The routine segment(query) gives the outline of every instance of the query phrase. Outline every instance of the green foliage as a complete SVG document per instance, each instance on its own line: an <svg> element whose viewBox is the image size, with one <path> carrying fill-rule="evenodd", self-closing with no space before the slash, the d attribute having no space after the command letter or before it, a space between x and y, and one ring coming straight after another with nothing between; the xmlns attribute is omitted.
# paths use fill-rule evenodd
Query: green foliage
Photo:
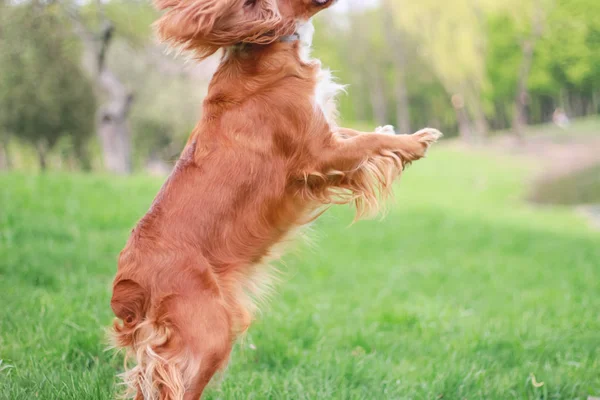
<svg viewBox="0 0 600 400"><path fill-rule="evenodd" d="M158 16L157 12L147 0L118 0L108 2L105 7L107 17L115 24L117 33L135 44L143 46L151 39L153 32L151 26Z"/></svg>
<svg viewBox="0 0 600 400"><path fill-rule="evenodd" d="M94 131L93 125L95 109L94 93L91 84L79 67L78 49L71 39L69 27L56 11L56 7L31 4L25 4L20 6L3 7L1 18L0 57L0 129L34 145L40 154L42 164L46 152L54 147L61 136L71 136L77 153L86 165L85 144L87 139Z"/></svg>
<svg viewBox="0 0 600 400"><path fill-rule="evenodd" d="M488 90L490 96L495 100L499 100L507 102L511 102L515 95L515 90L517 83L517 76L521 59L521 49L517 32L513 20L507 15L501 14L490 16L488 26L488 33L489 43L487 57L487 73L493 85L489 85Z"/></svg>
<svg viewBox="0 0 600 400"><path fill-rule="evenodd" d="M101 22L100 16L103 16L114 24L116 33L120 38L124 39L134 47L145 47L152 38L152 24L159 14L156 11L152 6L151 2L143 0L113 0L100 3L93 1L80 1L80 11L85 21L87 26L96 29Z"/></svg>
<svg viewBox="0 0 600 400"><path fill-rule="evenodd" d="M565 97L566 92L579 101L590 103L600 87L600 60L598 49L600 49L600 19L596 17L600 11L598 2L591 0L559 0L545 5L542 37L536 43L533 66L528 81L528 86L530 91L533 122L542 122L553 111L553 107L561 105L567 107L570 115L583 115L590 111L569 103L570 99ZM501 9L488 15L487 36L489 40L486 65L491 84L486 93L496 105L496 110L505 115L510 113L522 55L521 44L532 28L525 22L532 12L526 12L525 17L510 10ZM550 103L550 108L543 112L544 103ZM491 114L492 118L501 116ZM597 108L590 112L599 112Z"/></svg>
<svg viewBox="0 0 600 400"><path fill-rule="evenodd" d="M462 94L470 121L486 122L495 130L510 128L523 56L523 42L532 35L535 12L542 9L542 34L536 42L532 68L526 81L529 91L527 113L529 123L548 122L556 108L561 106L571 118L600 113L600 8L598 0L452 0L442 4L437 0L414 2L384 0L377 2L348 1L349 13L322 12L316 20L315 54L347 87L347 95L340 95L339 106L342 124L359 123L367 130L372 129L376 121L401 125L397 111L398 95L395 84L404 75L408 97L411 126L415 129L428 125L440 128L449 138L457 134L457 116L451 102L452 95ZM33 28L31 17L20 24L12 23L9 15L25 12L31 2L0 2L0 18L4 39L0 39L0 46L11 47L0 54L0 96L6 102L9 97L17 100L0 109L4 130L0 129L0 142L5 147L7 126L28 131L18 136L41 147L35 133L44 131L43 147L51 147L67 131L74 133L64 147L83 154L91 120L90 85L78 69L81 44L72 39L69 23L59 11L67 6L77 9L90 32L98 32L98 24L107 18L115 25L115 37L108 52L108 67L136 97L129 118L132 134L135 165L140 167L157 155L165 161L171 161L198 118L200 106L214 63L209 62L195 69L163 54L163 49L153 43L151 25L158 14L146 0L65 1L36 3L45 5L37 13L52 16ZM403 70L399 70L387 35L400 35L405 60ZM396 26L388 26L383 6L389 11Z"/></svg>
<svg viewBox="0 0 600 400"><path fill-rule="evenodd" d="M596 91L600 86L600 21L598 17L600 13L600 5L597 1L581 0L560 0L549 17L549 32L544 43L548 56L544 58L551 61L550 67L555 70L555 78L559 84L565 84L584 92Z"/></svg>
<svg viewBox="0 0 600 400"><path fill-rule="evenodd" d="M243 343L237 345L224 381L209 392L206 399L499 399L583 399L600 394L600 350L598 346L600 287L598 232L590 231L585 221L567 209L556 207L536 209L522 203L529 165L512 158L435 148L426 161L411 166L397 190L397 199L384 221L361 222L350 227L351 210L337 208L316 223L313 234L316 245L287 258L282 285ZM114 375L122 368L121 359L105 351L104 328L111 323L110 283L116 268L116 258L133 225L146 210L161 183L153 179L51 174L41 175L0 174L0 342L0 397L4 399L112 399L118 389ZM535 388L531 376L544 385Z"/></svg>
<svg viewBox="0 0 600 400"><path fill-rule="evenodd" d="M135 125L134 132L136 133L133 139L134 153L137 157L136 163L140 166L149 160L160 160L174 163L186 142L185 140L176 140L177 135L172 132L172 126L167 122L154 118L134 118Z"/></svg>
<svg viewBox="0 0 600 400"><path fill-rule="evenodd" d="M352 121L364 124L364 130L372 130L374 118L369 90L374 75L381 75L385 85L383 94L386 98L387 112L390 124L399 124L394 113L395 95L392 89L396 74L400 72L395 70L390 59L392 49L387 48L381 23L381 10L375 9L350 16L350 28L331 19L326 13L315 20L316 32L314 43L314 56L322 61L323 65L331 69L340 82L347 85L347 94L340 97L339 106L342 122L347 124ZM433 125L441 128L451 136L455 128L454 114L448 99L448 95L443 86L432 71L430 63L419 54L421 50L416 39L405 32L406 72L408 89L410 113L413 125L417 127Z"/></svg>
<svg viewBox="0 0 600 400"><path fill-rule="evenodd" d="M536 42L532 68L527 79L529 91L529 121L533 123L548 121L556 107L563 106L572 117L600 112L600 32L599 3L594 0L510 0L502 2L487 0L452 0L441 5L437 0L427 0L415 3L388 1L387 8L395 11L396 31L402 38L406 60L406 71L395 71L389 58L393 52L382 39L383 21L381 10L359 8L353 10L347 20L340 21L323 15L317 30L317 56L339 73L345 83L349 83L350 100L342 103L343 120L374 118L370 108L372 101L368 94L373 81L370 75L384 76L387 84L385 91L386 102L391 111L396 101L391 83L397 74L403 73L407 80L412 125L435 124L452 136L456 125L455 116L449 99L458 92L464 97L470 117L477 120L482 109L493 128L504 129L511 124L512 114L523 57L523 42L534 34L535 15L542 15L542 35ZM389 111L391 122L396 122Z"/></svg>

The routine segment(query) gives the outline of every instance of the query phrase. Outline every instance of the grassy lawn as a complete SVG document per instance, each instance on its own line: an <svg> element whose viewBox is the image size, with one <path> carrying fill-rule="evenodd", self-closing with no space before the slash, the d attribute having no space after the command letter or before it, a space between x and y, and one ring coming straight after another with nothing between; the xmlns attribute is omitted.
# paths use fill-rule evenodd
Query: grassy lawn
<svg viewBox="0 0 600 400"><path fill-rule="evenodd" d="M314 226L314 246L302 246L285 260L283 284L237 351L222 383L207 394L208 399L580 399L600 394L600 234L591 230L582 219L565 207L533 208L522 202L531 166L511 159L439 148L409 170L385 219L350 225L351 211L341 207L329 213ZM0 399L111 399L117 389L114 376L122 362L105 349L103 328L111 323L110 286L118 254L137 218L146 210L161 182L147 177L121 178L93 175L8 175L0 175L0 360Z"/></svg>

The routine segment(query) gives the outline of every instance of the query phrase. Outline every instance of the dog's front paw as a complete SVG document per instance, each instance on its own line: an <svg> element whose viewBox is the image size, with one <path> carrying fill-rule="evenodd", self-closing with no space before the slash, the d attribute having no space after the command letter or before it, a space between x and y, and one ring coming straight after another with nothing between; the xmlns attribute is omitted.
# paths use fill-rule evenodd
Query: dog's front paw
<svg viewBox="0 0 600 400"><path fill-rule="evenodd" d="M428 146L434 143L440 139L443 135L439 130L432 128L425 128L413 134L414 135L419 138L419 141L426 144Z"/></svg>
<svg viewBox="0 0 600 400"><path fill-rule="evenodd" d="M396 134L395 129L393 126L389 125L385 126L381 126L377 128L376 128L375 132L379 134L395 135Z"/></svg>

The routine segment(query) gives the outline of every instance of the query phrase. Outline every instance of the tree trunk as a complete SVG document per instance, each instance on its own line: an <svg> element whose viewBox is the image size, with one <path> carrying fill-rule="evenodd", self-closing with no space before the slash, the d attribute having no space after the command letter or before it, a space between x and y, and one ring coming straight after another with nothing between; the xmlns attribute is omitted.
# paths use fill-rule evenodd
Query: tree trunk
<svg viewBox="0 0 600 400"><path fill-rule="evenodd" d="M38 158L39 165L40 169L42 172L46 171L47 167L47 149L45 145L41 143L38 143L36 147Z"/></svg>
<svg viewBox="0 0 600 400"><path fill-rule="evenodd" d="M592 105L592 114L600 113L600 93L596 91L593 91L592 94L592 101L591 99Z"/></svg>
<svg viewBox="0 0 600 400"><path fill-rule="evenodd" d="M87 172L92 170L92 165L89 152L86 146L86 142L83 142L75 138L74 145L74 149L75 157L79 167L82 170Z"/></svg>
<svg viewBox="0 0 600 400"><path fill-rule="evenodd" d="M130 136L127 124L127 115L114 109L102 107L99 112L97 126L97 130L103 150L103 158L105 167L112 172L123 174L128 174L132 171Z"/></svg>
<svg viewBox="0 0 600 400"><path fill-rule="evenodd" d="M473 105L474 123L476 131L476 136L479 142L483 142L487 137L489 130L489 125L482 107L481 100L480 98L475 101L474 100Z"/></svg>
<svg viewBox="0 0 600 400"><path fill-rule="evenodd" d="M356 89L356 94L349 96L352 101L354 112L354 120L364 122L368 120L368 111L364 101L363 96L358 95L361 93L365 93L367 91L363 84L358 84L353 87ZM362 77L356 77L352 82L362 82Z"/></svg>
<svg viewBox="0 0 600 400"><path fill-rule="evenodd" d="M372 107L373 115L376 123L380 125L386 125L389 123L387 115L387 101L382 78L375 70L374 73L368 74L370 75L369 84L369 93Z"/></svg>
<svg viewBox="0 0 600 400"><path fill-rule="evenodd" d="M517 90L513 108L513 118L512 129L514 134L521 140L524 138L524 127L527 123L526 111L528 99L528 93L527 86L533 61L534 52L536 43L542 33L543 28L542 24L543 12L541 5L536 3L533 13L532 32L530 36L523 41L522 48L522 60L518 77Z"/></svg>
<svg viewBox="0 0 600 400"><path fill-rule="evenodd" d="M523 44L523 58L518 79L517 92L513 107L513 117L512 128L513 132L519 139L523 139L524 132L523 131L524 127L527 123L526 109L528 100L527 82L533 58L533 45L530 39Z"/></svg>
<svg viewBox="0 0 600 400"><path fill-rule="evenodd" d="M482 96L482 86L472 83L466 83L472 88L470 92L474 94L471 103L471 107L476 130L475 135L476 140L481 143L485 141L489 132L489 125L484 110L484 102ZM480 29L486 29L483 27L487 26L487 20L486 15L483 11L478 2L470 2L471 8L475 16ZM486 40L482 37L478 37L475 41L475 45L476 53L480 59L485 60L486 58Z"/></svg>
<svg viewBox="0 0 600 400"><path fill-rule="evenodd" d="M403 134L410 134L411 132L410 114L408 94L405 83L404 72L398 71L396 78L396 84L395 91L397 99L397 105L396 109L398 133Z"/></svg>
<svg viewBox="0 0 600 400"><path fill-rule="evenodd" d="M581 117L584 115L583 110L584 108L582 98L580 94L575 92L572 98L573 100L573 107L574 113L576 117Z"/></svg>
<svg viewBox="0 0 600 400"><path fill-rule="evenodd" d="M351 70L357 71L361 74L359 79L363 84L369 96L372 116L376 123L382 125L387 125L389 122L387 118L387 100L385 90L385 84L383 78L380 73L380 60L372 57L369 40L363 33L369 28L366 21L360 13L350 13L348 20L350 24L350 35L349 42L353 45L347 50L351 53L348 58L348 64ZM376 66L364 64L363 60L368 58Z"/></svg>
<svg viewBox="0 0 600 400"><path fill-rule="evenodd" d="M12 161L9 149L9 140L8 135L0 135L0 169L8 170L12 168Z"/></svg>
<svg viewBox="0 0 600 400"><path fill-rule="evenodd" d="M460 136L464 141L468 143L473 144L474 138L471 121L470 121L468 113L466 109L463 96L459 94L452 95L452 104L455 112Z"/></svg>
<svg viewBox="0 0 600 400"><path fill-rule="evenodd" d="M387 41L392 53L392 60L395 72L394 77L394 91L396 99L396 121L398 133L405 134L411 133L410 116L408 93L405 76L406 64L404 48L404 44L400 35L399 31L395 28L392 11L389 6L389 2L385 2L384 13L386 21L384 24L384 28Z"/></svg>
<svg viewBox="0 0 600 400"><path fill-rule="evenodd" d="M104 17L98 34L89 32L76 14L73 18L78 33L84 45L84 64L94 77L96 82L96 86L106 97L106 101L100 107L97 114L96 130L102 147L104 166L108 171L120 174L127 174L132 171L131 152L131 142L128 119L134 99L133 95L110 69L106 66L106 57L114 35L114 25Z"/></svg>
<svg viewBox="0 0 600 400"><path fill-rule="evenodd" d="M407 134L411 133L410 118L409 102L405 76L406 66L406 62L404 48L404 44L399 30L395 28L395 24L393 16L393 11L389 0L386 0L382 9L384 20L384 32L387 43L391 50L395 75L394 89L396 100L396 118L397 132L401 134ZM401 0L394 0L398 2Z"/></svg>
<svg viewBox="0 0 600 400"><path fill-rule="evenodd" d="M467 143L472 144L474 143L474 137L471 123L469 119L468 114L464 108L455 108L455 112L457 120L459 130L459 134L462 139Z"/></svg>
<svg viewBox="0 0 600 400"><path fill-rule="evenodd" d="M591 95L587 94L589 95L584 95L583 99L584 105L584 115L588 115L593 114L593 103Z"/></svg>

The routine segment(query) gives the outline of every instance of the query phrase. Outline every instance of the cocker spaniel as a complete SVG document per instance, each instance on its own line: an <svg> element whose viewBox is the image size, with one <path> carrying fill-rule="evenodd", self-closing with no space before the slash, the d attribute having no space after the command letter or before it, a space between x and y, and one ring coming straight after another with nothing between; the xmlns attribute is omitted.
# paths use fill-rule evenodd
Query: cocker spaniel
<svg viewBox="0 0 600 400"><path fill-rule="evenodd" d="M165 12L156 25L160 38L202 59L224 49L222 59L203 105L203 114L177 164L146 215L139 221L119 259L111 305L117 320L114 325L115 346L126 348L131 367L124 374L129 396L139 399L199 399L214 374L226 367L234 341L249 328L256 310L255 302L269 285L269 263L281 253L279 249L298 229L316 219L329 205L354 203L359 218L373 212L390 191L393 182L408 164L421 158L441 134L430 128L411 135L395 135L392 127L379 128L370 134L336 126L335 95L342 89L318 61L309 57L312 35L311 17L332 4L334 0L155 0L156 6Z"/></svg>

